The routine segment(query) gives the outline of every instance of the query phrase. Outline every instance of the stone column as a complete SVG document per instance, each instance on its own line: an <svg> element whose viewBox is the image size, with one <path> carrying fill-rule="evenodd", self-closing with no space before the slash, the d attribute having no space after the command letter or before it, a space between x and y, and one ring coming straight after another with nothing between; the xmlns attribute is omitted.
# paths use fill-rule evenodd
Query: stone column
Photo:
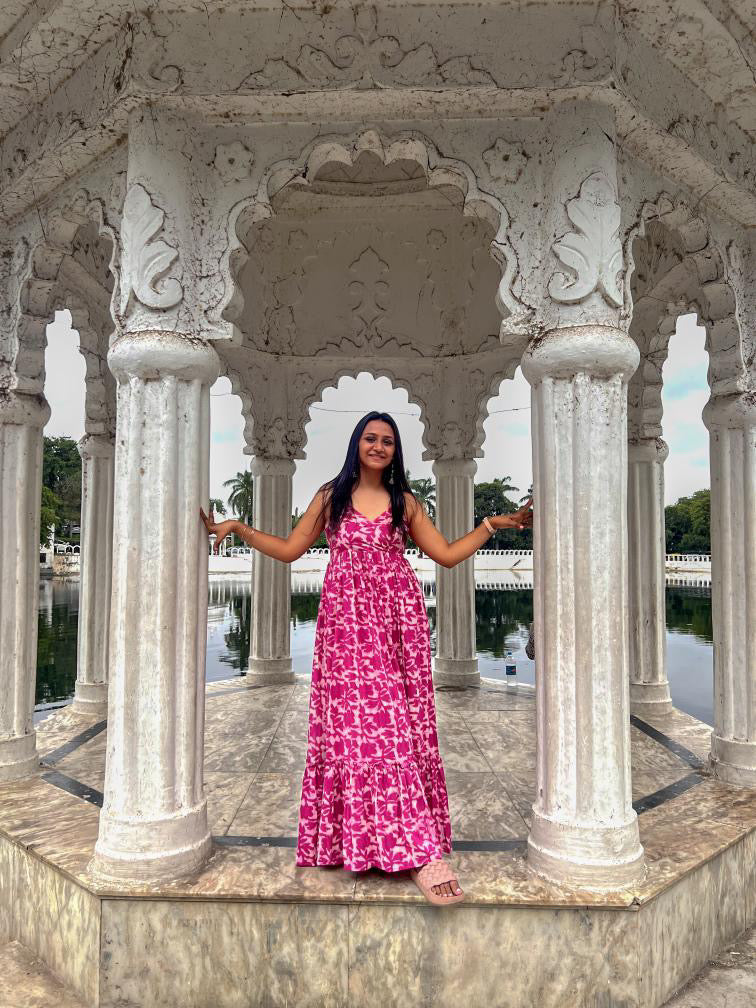
<svg viewBox="0 0 756 1008"><path fill-rule="evenodd" d="M32 726L36 676L39 563L39 538L42 467L42 430L50 416L49 407L42 396L28 396L0 390L0 782L31 774L38 765L34 730Z"/></svg>
<svg viewBox="0 0 756 1008"><path fill-rule="evenodd" d="M559 882L598 890L633 884L643 873L643 854L631 798L627 624L627 380L638 364L638 348L622 331L607 326L587 325L558 329L533 342L523 358L522 371L532 387L532 424L535 502L534 551L537 696L537 790L528 845L528 863L541 874Z"/></svg>
<svg viewBox="0 0 756 1008"><path fill-rule="evenodd" d="M142 331L121 336L112 345L107 360L118 384L110 654L109 720L104 802L92 869L95 874L117 879L156 880L175 878L193 872L203 864L211 848L203 786L204 687L207 610L207 540L199 515L200 505L207 507L209 458L209 387L218 375L219 363L215 350L204 340L171 332Z"/></svg>
<svg viewBox="0 0 756 1008"><path fill-rule="evenodd" d="M719 778L733 784L756 788L756 397L753 392L712 398L704 408L703 419L710 433L712 584L712 605L714 648L714 730L712 734L711 765Z"/></svg>
<svg viewBox="0 0 756 1008"><path fill-rule="evenodd" d="M433 664L433 678L437 685L480 687L480 678L476 653L474 556L451 568L436 566L436 652ZM452 541L470 532L473 526L474 515L473 500L473 481L477 466L475 459L437 459L433 464L433 471L436 478L436 503L438 528L448 541Z"/></svg>
<svg viewBox="0 0 756 1008"><path fill-rule="evenodd" d="M664 498L664 462L668 454L668 447L660 437L628 441L628 469L629 595L629 671L631 712L641 717L666 714L673 710L666 670L665 545Z"/></svg>
<svg viewBox="0 0 756 1008"><path fill-rule="evenodd" d="M291 566L255 551L253 557L249 671L248 675L250 684L290 683L294 681L290 648L290 622ZM291 531L292 485L295 464L292 460L283 458L274 459L257 456L252 460L251 469L254 479L254 527L270 534L287 537Z"/></svg>
<svg viewBox="0 0 756 1008"><path fill-rule="evenodd" d="M77 712L102 717L107 716L108 666L108 649L111 591L114 460L114 442L110 436L100 434L84 436L78 445L82 461L82 499L80 581L77 676L73 706Z"/></svg>

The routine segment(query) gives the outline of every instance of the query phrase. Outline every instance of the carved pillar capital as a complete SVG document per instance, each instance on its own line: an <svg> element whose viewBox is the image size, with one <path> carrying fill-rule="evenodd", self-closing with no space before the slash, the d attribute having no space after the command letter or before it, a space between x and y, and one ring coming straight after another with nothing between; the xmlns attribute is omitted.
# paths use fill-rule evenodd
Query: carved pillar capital
<svg viewBox="0 0 756 1008"><path fill-rule="evenodd" d="M651 462L664 463L669 455L668 446L664 440L660 438L632 438L628 440L628 459L629 463Z"/></svg>
<svg viewBox="0 0 756 1008"><path fill-rule="evenodd" d="M581 325L560 327L532 340L522 360L522 372L532 386L544 378L569 379L583 373L593 378L610 378L621 376L625 384L637 368L640 357L636 344L621 330L613 326L595 325Z"/></svg>
<svg viewBox="0 0 756 1008"><path fill-rule="evenodd" d="M547 199L544 227L543 274L545 287L542 314L543 328L590 323L605 325L619 325L624 307L623 256L620 234L621 215L618 191L614 111L609 107L580 99L560 104L549 113L547 127L548 145L545 160Z"/></svg>
<svg viewBox="0 0 756 1008"><path fill-rule="evenodd" d="M17 392L0 389L0 424L27 426L37 428L44 428L50 417L50 407L43 395L28 395Z"/></svg>
<svg viewBox="0 0 756 1008"><path fill-rule="evenodd" d="M77 447L80 455L83 460L99 458L106 459L112 459L115 452L114 437L106 434L86 434L77 442Z"/></svg>
<svg viewBox="0 0 756 1008"><path fill-rule="evenodd" d="M437 478L460 476L474 476L477 470L477 461L472 458L436 458L432 464L432 471Z"/></svg>
<svg viewBox="0 0 756 1008"><path fill-rule="evenodd" d="M255 456L251 459L249 468L252 475L257 477L262 476L293 476L296 468L295 462L290 458L276 458Z"/></svg>
<svg viewBox="0 0 756 1008"><path fill-rule="evenodd" d="M210 344L199 338L172 331L145 330L127 333L119 337L112 343L108 355L108 363L112 372L118 381L123 383L132 378L138 378L144 381L156 380L170 376L185 381L197 380L203 383L212 383L218 376L220 364L217 354Z"/></svg>

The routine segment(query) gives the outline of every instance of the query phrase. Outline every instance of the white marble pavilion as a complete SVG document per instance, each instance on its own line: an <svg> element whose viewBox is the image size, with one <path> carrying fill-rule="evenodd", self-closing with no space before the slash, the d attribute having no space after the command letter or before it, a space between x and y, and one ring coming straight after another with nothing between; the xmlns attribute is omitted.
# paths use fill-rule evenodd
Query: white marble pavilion
<svg viewBox="0 0 756 1008"><path fill-rule="evenodd" d="M284 536L289 530L292 478L311 404L343 375L384 374L422 409L424 459L434 462L439 528L451 540L471 529L474 478L489 401L519 365L532 388L537 665L537 790L528 840L528 866L545 879L600 892L635 885L645 863L630 788L630 714L657 717L672 708L665 666L662 368L678 315L694 311L707 332L711 461L715 716L709 764L718 779L743 790L756 786L756 14L747 0L651 0L647 2L379 2L365 7L269 2L10 0L0 16L0 781L32 776L39 764L32 721L36 650L38 551L46 328L57 308L70 308L86 362L82 575L76 710L108 718L106 777L92 873L111 882L171 881L200 871L212 850L202 778L207 550L198 510L208 497L209 387L224 374L242 400L255 489L256 527ZM291 683L289 568L259 555L254 565L250 683ZM472 560L438 574L437 684L477 687Z"/></svg>

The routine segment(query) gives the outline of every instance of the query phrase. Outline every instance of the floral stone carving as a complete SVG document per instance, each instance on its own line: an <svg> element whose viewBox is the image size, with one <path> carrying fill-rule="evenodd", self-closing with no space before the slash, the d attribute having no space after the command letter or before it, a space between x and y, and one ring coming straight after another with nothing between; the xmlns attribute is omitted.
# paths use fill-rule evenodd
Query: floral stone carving
<svg viewBox="0 0 756 1008"><path fill-rule="evenodd" d="M164 211L153 204L149 194L141 184L133 184L128 190L124 203L122 221L122 254L121 313L126 311L132 293L144 305L153 309L168 309L176 306L183 299L183 288L178 280L171 277L162 279L179 256L177 250L163 240L152 240L162 228L165 216Z"/></svg>
<svg viewBox="0 0 756 1008"><path fill-rule="evenodd" d="M622 268L622 250L619 236L620 210L612 184L604 173L596 172L586 178L582 184L578 196L566 202L566 212L577 230L560 237L552 246L555 255L575 276L555 271L549 282L548 293L553 300L564 303L575 303L584 299L598 289L608 303L620 308L624 300L618 278Z"/></svg>

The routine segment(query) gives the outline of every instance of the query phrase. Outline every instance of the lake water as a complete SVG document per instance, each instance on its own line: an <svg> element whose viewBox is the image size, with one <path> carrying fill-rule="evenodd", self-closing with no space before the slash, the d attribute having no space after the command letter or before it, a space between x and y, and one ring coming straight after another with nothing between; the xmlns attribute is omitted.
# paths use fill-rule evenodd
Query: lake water
<svg viewBox="0 0 756 1008"><path fill-rule="evenodd" d="M713 724L712 620L710 590L705 588L668 587L666 595L668 672L674 705L709 724ZM477 590L476 595L476 629L480 673L489 677L534 684L534 663L528 660L524 651L533 610L532 590ZM76 653L79 582L45 581L40 585L39 641L36 701L39 709L71 699L76 675ZM216 680L244 674L248 662L251 597L249 579L233 578L224 580L211 579L209 592L206 679ZM291 594L291 643L294 668L297 673L310 673L311 667L319 594ZM435 608L428 609L432 646L435 650ZM516 678L505 675L505 664L515 662Z"/></svg>

